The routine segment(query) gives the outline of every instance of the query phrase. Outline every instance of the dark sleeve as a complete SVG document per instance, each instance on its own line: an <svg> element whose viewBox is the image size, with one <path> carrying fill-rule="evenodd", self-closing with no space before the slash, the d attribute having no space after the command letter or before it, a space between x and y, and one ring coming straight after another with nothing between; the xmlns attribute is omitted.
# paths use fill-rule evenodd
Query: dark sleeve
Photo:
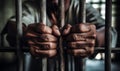
<svg viewBox="0 0 120 71"><path fill-rule="evenodd" d="M105 26L105 21L101 16L99 12L89 4L87 2L86 7L86 11L87 15L86 13L87 19L86 20L87 22L95 24L97 28L99 28L103 26Z"/></svg>
<svg viewBox="0 0 120 71"><path fill-rule="evenodd" d="M22 23L23 23L27 26L30 24L35 22L35 12L34 12L36 8L35 9L34 2L32 6L31 1L29 2L30 1L25 2L27 1L23 2L22 7ZM12 16L8 21L14 21L15 23L16 19L16 16Z"/></svg>

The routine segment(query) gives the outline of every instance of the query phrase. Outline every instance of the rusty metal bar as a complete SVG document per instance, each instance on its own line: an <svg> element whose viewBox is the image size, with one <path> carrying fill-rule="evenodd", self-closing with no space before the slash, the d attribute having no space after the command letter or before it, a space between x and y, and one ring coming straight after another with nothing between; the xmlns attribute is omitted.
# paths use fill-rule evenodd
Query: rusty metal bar
<svg viewBox="0 0 120 71"><path fill-rule="evenodd" d="M60 9L59 13L60 11L59 16L59 22L58 27L59 25L60 32L62 32L63 27L65 24L65 11L64 0L59 0L59 11ZM65 71L65 67L64 58L64 52L63 48L64 50L63 45L63 41L61 36L59 39L59 47L60 57L60 61L59 59L60 66L59 71Z"/></svg>
<svg viewBox="0 0 120 71"><path fill-rule="evenodd" d="M77 23L86 23L86 0L79 0L79 7L80 5L79 12L79 16L80 20L79 18L80 21Z"/></svg>
<svg viewBox="0 0 120 71"><path fill-rule="evenodd" d="M46 25L46 0L41 0L40 3L40 22L41 22ZM42 58L42 71L47 71L47 58Z"/></svg>
<svg viewBox="0 0 120 71"><path fill-rule="evenodd" d="M79 10L79 14L78 19L79 17L78 21L78 25L80 23L86 23L86 0L79 0L79 8L80 6ZM84 65L85 67L85 59L83 59L79 57L74 57L75 69L75 71L84 71L85 70Z"/></svg>
<svg viewBox="0 0 120 71"><path fill-rule="evenodd" d="M47 4L46 0L41 0L40 3L40 22L41 22L46 25L46 2Z"/></svg>
<svg viewBox="0 0 120 71"><path fill-rule="evenodd" d="M15 6L16 4L16 16L17 30L16 41L17 43L16 44L17 50L16 48L17 54L18 66L17 71L23 71L23 54L21 50L22 45L21 44L22 32L23 34L22 29L22 0L14 0L16 1Z"/></svg>
<svg viewBox="0 0 120 71"><path fill-rule="evenodd" d="M111 51L110 44L111 40L110 31L111 26L112 14L112 0L106 0L106 10L105 19L106 17L105 21L106 25L105 23L105 71L111 71Z"/></svg>

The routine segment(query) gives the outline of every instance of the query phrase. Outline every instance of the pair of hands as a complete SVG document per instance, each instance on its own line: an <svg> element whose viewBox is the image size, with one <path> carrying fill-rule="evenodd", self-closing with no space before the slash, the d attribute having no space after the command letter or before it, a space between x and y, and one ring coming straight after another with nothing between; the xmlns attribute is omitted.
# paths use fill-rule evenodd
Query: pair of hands
<svg viewBox="0 0 120 71"><path fill-rule="evenodd" d="M63 27L63 32L60 32L58 27L55 25L54 25L50 27L43 24L30 24L27 29L26 31L26 35L25 35L27 39L29 47L30 47L30 51L33 56L37 56L37 57L41 56L46 57L52 57L56 55L57 54L57 50L58 46L56 46L60 43L58 43L58 39L61 35L63 37L63 41L67 44L65 44L67 48L67 52L72 55L74 56L85 57L89 56L89 55L93 54L94 50L95 43L96 37L96 30L95 26L90 24L86 24L80 23L81 24L77 24L72 26L69 24L65 25L64 29Z"/></svg>

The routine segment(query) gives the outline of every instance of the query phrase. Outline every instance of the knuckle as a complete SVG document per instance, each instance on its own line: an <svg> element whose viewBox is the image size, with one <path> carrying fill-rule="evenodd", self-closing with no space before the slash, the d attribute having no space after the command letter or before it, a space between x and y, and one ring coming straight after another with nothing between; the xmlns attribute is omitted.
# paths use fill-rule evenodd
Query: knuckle
<svg viewBox="0 0 120 71"><path fill-rule="evenodd" d="M42 32L40 33L45 32L45 25L43 24L39 25L41 26L37 26L36 30L38 31L36 32Z"/></svg>
<svg viewBox="0 0 120 71"><path fill-rule="evenodd" d="M41 49L50 49L50 45L48 44L43 44L42 46L41 44Z"/></svg>
<svg viewBox="0 0 120 71"><path fill-rule="evenodd" d="M94 46L95 44L95 39L86 39L87 41L86 42L88 46Z"/></svg>
<svg viewBox="0 0 120 71"><path fill-rule="evenodd" d="M93 32L96 33L96 26L93 24L91 24L90 27Z"/></svg>
<svg viewBox="0 0 120 71"><path fill-rule="evenodd" d="M72 37L70 37L74 40L78 40L76 39L78 38L76 34L72 34Z"/></svg>
<svg viewBox="0 0 120 71"><path fill-rule="evenodd" d="M48 57L52 57L56 55L57 51L56 53L56 50L49 50L48 53Z"/></svg>
<svg viewBox="0 0 120 71"><path fill-rule="evenodd" d="M50 49L50 45L48 44L40 43L42 44L38 44L39 49L44 50Z"/></svg>
<svg viewBox="0 0 120 71"><path fill-rule="evenodd" d="M39 48L43 50L45 50L56 49L57 45L57 43L48 42L46 43L47 42L44 43L39 45Z"/></svg>
<svg viewBox="0 0 120 71"><path fill-rule="evenodd" d="M34 42L30 40L27 41L29 45L34 44Z"/></svg>
<svg viewBox="0 0 120 71"><path fill-rule="evenodd" d="M42 35L38 37L40 38L39 41L50 41L50 36L47 34L40 34Z"/></svg>
<svg viewBox="0 0 120 71"><path fill-rule="evenodd" d="M97 35L95 34L93 34L93 38L96 39Z"/></svg>
<svg viewBox="0 0 120 71"><path fill-rule="evenodd" d="M79 31L84 32L86 32L90 31L90 27L88 25L84 24L79 24Z"/></svg>
<svg viewBox="0 0 120 71"><path fill-rule="evenodd" d="M67 24L66 26L65 24L65 29L73 27L69 24Z"/></svg>
<svg viewBox="0 0 120 71"><path fill-rule="evenodd" d="M87 53L87 50L83 49L80 49L78 53L80 54L77 56L85 57Z"/></svg>
<svg viewBox="0 0 120 71"><path fill-rule="evenodd" d="M89 25L92 27L90 28L96 29L96 26L93 24Z"/></svg>
<svg viewBox="0 0 120 71"><path fill-rule="evenodd" d="M91 44L95 44L95 40L91 40L90 44L91 42Z"/></svg>
<svg viewBox="0 0 120 71"><path fill-rule="evenodd" d="M96 45L95 44L95 40L92 40L91 43L92 46Z"/></svg>
<svg viewBox="0 0 120 71"><path fill-rule="evenodd" d="M42 33L46 33L51 34L52 33L52 29L50 27L43 24L39 24L36 29L37 32Z"/></svg>
<svg viewBox="0 0 120 71"><path fill-rule="evenodd" d="M76 34L71 34L66 37L66 41L71 41L69 42L77 40L77 38Z"/></svg>
<svg viewBox="0 0 120 71"><path fill-rule="evenodd" d="M75 46L77 45L72 42L68 42L67 46L71 48L77 47Z"/></svg>

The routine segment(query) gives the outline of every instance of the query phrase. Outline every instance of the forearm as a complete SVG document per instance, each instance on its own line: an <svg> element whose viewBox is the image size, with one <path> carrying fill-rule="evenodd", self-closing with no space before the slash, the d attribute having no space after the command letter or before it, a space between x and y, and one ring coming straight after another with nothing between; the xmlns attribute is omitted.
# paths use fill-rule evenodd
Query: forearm
<svg viewBox="0 0 120 71"><path fill-rule="evenodd" d="M99 47L104 47L105 45L105 27L100 27L102 28L97 29L96 34L96 45L94 46Z"/></svg>
<svg viewBox="0 0 120 71"><path fill-rule="evenodd" d="M96 47L104 47L105 45L105 27L103 27L99 28L96 32L96 36L97 34L96 39ZM115 47L117 42L117 33L115 29L116 28L111 27L110 32L111 39L109 40L111 41L110 45L111 47Z"/></svg>

